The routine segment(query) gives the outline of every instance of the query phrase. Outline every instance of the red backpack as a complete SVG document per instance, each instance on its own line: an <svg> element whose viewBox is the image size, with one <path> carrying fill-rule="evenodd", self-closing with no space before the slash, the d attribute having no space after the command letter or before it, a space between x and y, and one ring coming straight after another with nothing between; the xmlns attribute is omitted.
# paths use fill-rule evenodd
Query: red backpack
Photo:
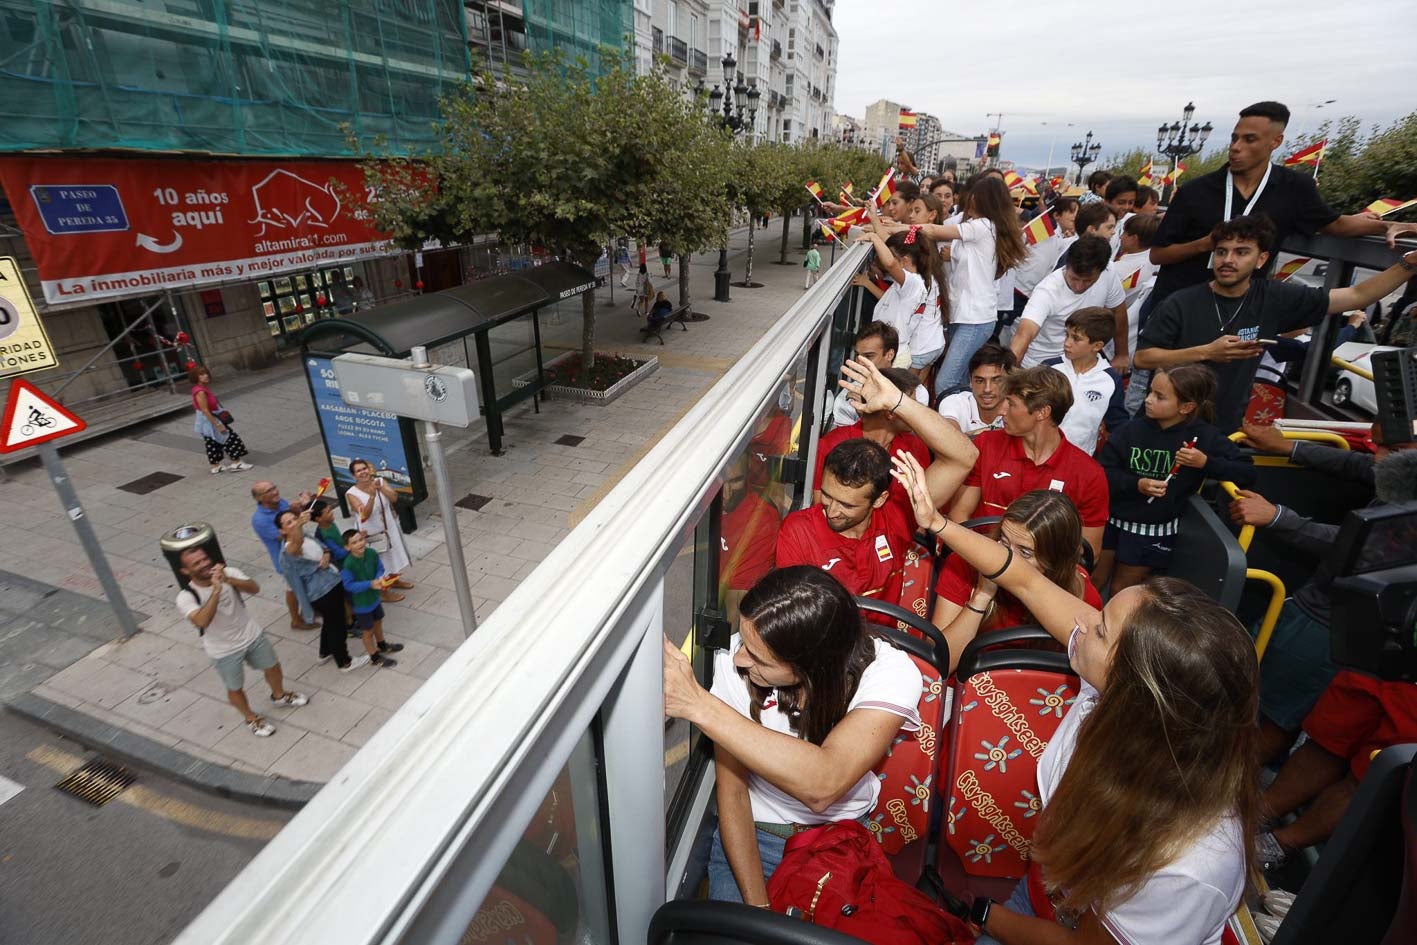
<svg viewBox="0 0 1417 945"><path fill-rule="evenodd" d="M805 921L845 933L876 945L966 945L975 939L965 923L933 902L929 897L896 877L880 846L866 828L854 820L826 824L797 834L787 842L782 860L767 886L773 911L799 913Z"/></svg>

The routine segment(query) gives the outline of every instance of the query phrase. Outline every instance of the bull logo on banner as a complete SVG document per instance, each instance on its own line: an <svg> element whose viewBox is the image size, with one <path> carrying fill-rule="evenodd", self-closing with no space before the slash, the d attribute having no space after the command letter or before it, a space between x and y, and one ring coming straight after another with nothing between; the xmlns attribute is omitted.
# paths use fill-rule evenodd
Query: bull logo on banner
<svg viewBox="0 0 1417 945"><path fill-rule="evenodd" d="M259 235L264 236L266 226L295 229L305 225L328 227L339 215L341 204L331 184L320 185L283 169L273 171L252 188L251 194L256 213L252 223L262 225Z"/></svg>

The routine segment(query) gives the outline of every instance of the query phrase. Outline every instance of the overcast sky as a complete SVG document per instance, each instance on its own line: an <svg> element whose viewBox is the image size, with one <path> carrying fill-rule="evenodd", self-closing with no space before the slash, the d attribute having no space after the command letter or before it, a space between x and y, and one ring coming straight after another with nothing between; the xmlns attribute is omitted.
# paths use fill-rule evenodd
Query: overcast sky
<svg viewBox="0 0 1417 945"><path fill-rule="evenodd" d="M883 97L938 116L947 130L969 135L981 134L996 121L985 114L1003 112L1003 158L1041 167L1056 132L1055 165L1066 160L1069 146L1091 129L1105 156L1154 143L1158 124L1179 120L1187 100L1196 104L1196 121L1215 124L1214 143L1227 139L1239 109L1259 99L1278 99L1292 109L1291 134L1315 129L1324 118L1351 114L1383 125L1417 108L1417 4L1412 0L1266 0L1250 3L1216 0L1106 6L1082 0L941 3L934 0L836 0L834 22L841 40L835 110L861 119L867 105ZM1336 99L1319 111L1305 105Z"/></svg>

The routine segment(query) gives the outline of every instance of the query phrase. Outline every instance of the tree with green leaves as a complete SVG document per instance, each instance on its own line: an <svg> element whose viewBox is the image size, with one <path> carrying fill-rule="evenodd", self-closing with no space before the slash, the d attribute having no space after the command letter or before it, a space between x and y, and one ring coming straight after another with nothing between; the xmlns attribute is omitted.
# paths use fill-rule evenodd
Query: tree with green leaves
<svg viewBox="0 0 1417 945"><path fill-rule="evenodd" d="M631 55L607 49L594 73L584 59L569 61L554 53L525 56L526 77L503 80L486 73L443 100L439 147L430 153L392 162L372 153L364 166L366 180L377 196L363 207L377 225L408 246L434 237L447 243L470 240L476 234L497 232L506 240L544 246L560 257L592 270L608 238L615 233L667 240L687 253L725 233L727 202L722 173L727 165L727 143L710 117L660 70L638 76ZM581 361L587 370L595 363L595 293L584 293Z"/></svg>
<svg viewBox="0 0 1417 945"><path fill-rule="evenodd" d="M1359 119L1348 115L1335 124L1325 123L1314 133L1286 148L1288 153L1328 137L1325 155L1318 169L1318 183L1321 195L1334 209L1344 213L1358 213L1375 200L1382 198L1405 200L1417 197L1417 112L1412 112L1383 129L1374 125L1365 138L1361 133ZM1417 220L1417 208L1411 208L1387 218L1391 220Z"/></svg>

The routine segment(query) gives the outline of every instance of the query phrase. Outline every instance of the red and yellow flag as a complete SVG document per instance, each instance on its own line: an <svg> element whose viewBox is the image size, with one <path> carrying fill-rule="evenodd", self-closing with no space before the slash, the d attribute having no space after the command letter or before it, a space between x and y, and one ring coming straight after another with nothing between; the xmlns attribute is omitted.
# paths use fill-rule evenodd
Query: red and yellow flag
<svg viewBox="0 0 1417 945"><path fill-rule="evenodd" d="M1141 276L1141 269L1138 269L1121 281L1121 286L1124 291L1130 291L1136 288L1139 284Z"/></svg>
<svg viewBox="0 0 1417 945"><path fill-rule="evenodd" d="M1023 178L1013 170L1006 170L1003 175L1004 182L1007 189L1011 190L1023 186Z"/></svg>
<svg viewBox="0 0 1417 945"><path fill-rule="evenodd" d="M1325 138L1294 153L1284 160L1283 165L1288 168L1307 164L1317 166L1323 159L1327 144L1327 139Z"/></svg>
<svg viewBox="0 0 1417 945"><path fill-rule="evenodd" d="M884 207L895 193L895 170L891 169L886 172L878 186L872 193L872 198L878 208Z"/></svg>
<svg viewBox="0 0 1417 945"><path fill-rule="evenodd" d="M996 132L991 132L988 136L986 148L991 150L1000 148L1001 143L1001 135Z"/></svg>
<svg viewBox="0 0 1417 945"><path fill-rule="evenodd" d="M1040 214L1022 228L1025 241L1029 245L1036 245L1051 237L1056 231L1056 224L1051 213L1044 212Z"/></svg>
<svg viewBox="0 0 1417 945"><path fill-rule="evenodd" d="M820 204L823 198L823 190L817 182L813 181L808 181L804 186Z"/></svg>
<svg viewBox="0 0 1417 945"><path fill-rule="evenodd" d="M1021 186L1027 195L1036 197L1040 195L1037 184L1037 178L1031 175L1022 179Z"/></svg>
<svg viewBox="0 0 1417 945"><path fill-rule="evenodd" d="M861 225L866 222L868 218L864 208L854 208L828 220L823 225L830 226L837 234L844 234L853 226Z"/></svg>
<svg viewBox="0 0 1417 945"><path fill-rule="evenodd" d="M1144 186L1151 186L1153 182L1152 171L1154 162L1148 161L1138 172L1137 180L1139 185Z"/></svg>
<svg viewBox="0 0 1417 945"><path fill-rule="evenodd" d="M1050 184L1055 191L1062 187L1065 181L1064 177L1061 175L1057 175L1050 179Z"/></svg>
<svg viewBox="0 0 1417 945"><path fill-rule="evenodd" d="M1405 201L1401 201L1391 198L1380 198L1364 208L1366 212L1371 212L1380 217L1386 216L1417 204L1417 198Z"/></svg>
<svg viewBox="0 0 1417 945"><path fill-rule="evenodd" d="M841 187L840 189L842 193L849 197L853 195L853 183L848 179Z"/></svg>
<svg viewBox="0 0 1417 945"><path fill-rule="evenodd" d="M899 121L898 126L900 130L912 130L916 128L918 120L918 116L911 111L902 109L899 113Z"/></svg>
<svg viewBox="0 0 1417 945"><path fill-rule="evenodd" d="M839 243L843 243L838 235L834 232L832 227L826 222L823 222L819 225L824 236Z"/></svg>
<svg viewBox="0 0 1417 945"><path fill-rule="evenodd" d="M1176 183L1186 170L1186 166L1182 163L1178 162L1172 171L1168 172L1163 179L1163 186L1171 186Z"/></svg>
<svg viewBox="0 0 1417 945"><path fill-rule="evenodd" d="M1285 281L1296 273L1313 259L1301 257L1289 261L1279 268L1272 279L1276 282L1281 282Z"/></svg>

